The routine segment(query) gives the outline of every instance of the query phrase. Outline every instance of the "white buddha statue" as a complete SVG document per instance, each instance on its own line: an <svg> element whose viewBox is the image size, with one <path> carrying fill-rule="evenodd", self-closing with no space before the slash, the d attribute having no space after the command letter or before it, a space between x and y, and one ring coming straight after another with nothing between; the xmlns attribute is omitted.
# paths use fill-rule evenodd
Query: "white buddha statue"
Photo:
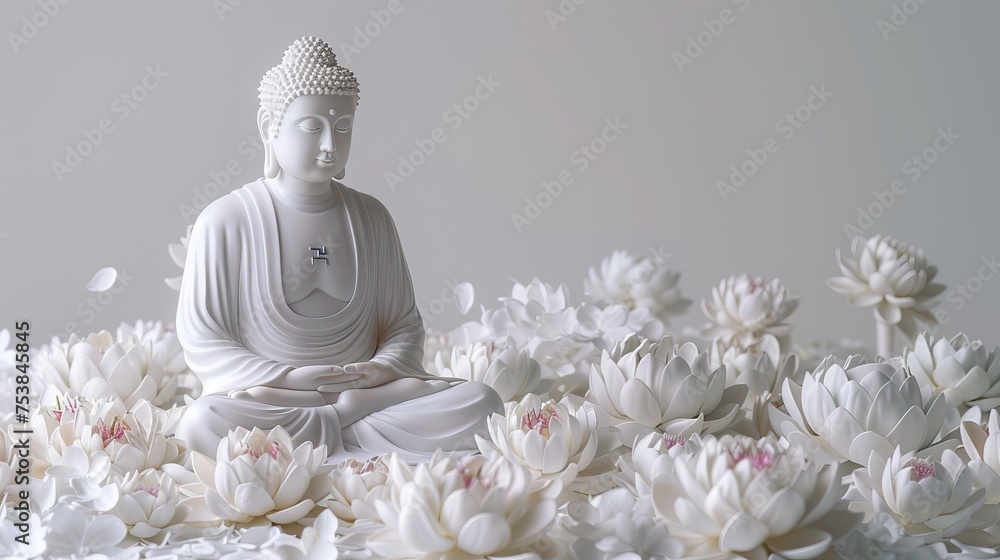
<svg viewBox="0 0 1000 560"><path fill-rule="evenodd" d="M176 316L177 332L189 365L204 383L204 395L187 408L177 433L195 450L214 457L221 438L237 426L269 429L281 424L296 441L328 445L329 462L395 451L410 459L428 458L435 450L475 450L475 434L486 434L486 417L504 409L498 394L485 384L435 377L422 370L424 331L398 234L390 214L376 198L341 184L349 154L359 88L352 71L338 65L329 44L310 36L292 43L279 65L267 72L261 83L258 127L265 145L265 176L213 202L199 215L191 234Z"/></svg>

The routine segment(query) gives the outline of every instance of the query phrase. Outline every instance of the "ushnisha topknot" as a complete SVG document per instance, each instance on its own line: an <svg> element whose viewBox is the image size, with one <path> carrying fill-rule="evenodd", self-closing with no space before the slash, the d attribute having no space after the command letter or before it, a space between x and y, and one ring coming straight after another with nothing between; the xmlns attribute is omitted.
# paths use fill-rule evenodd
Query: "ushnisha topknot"
<svg viewBox="0 0 1000 560"><path fill-rule="evenodd" d="M329 44L317 37L309 36L298 39L292 43L285 52L280 64L272 68L263 76L259 89L260 106L267 108L272 114L271 125L271 134L276 136L284 113L290 103L296 98L302 95L351 95L361 97L358 82L353 72L337 63L336 56Z"/></svg>

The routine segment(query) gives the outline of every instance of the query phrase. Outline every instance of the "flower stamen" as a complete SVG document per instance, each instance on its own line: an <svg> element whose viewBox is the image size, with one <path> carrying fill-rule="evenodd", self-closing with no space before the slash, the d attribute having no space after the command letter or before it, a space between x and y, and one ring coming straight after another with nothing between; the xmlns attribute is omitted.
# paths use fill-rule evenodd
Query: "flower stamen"
<svg viewBox="0 0 1000 560"><path fill-rule="evenodd" d="M662 438L664 445L665 449L669 450L675 446L679 445L683 447L686 443L687 439L679 436L675 436L670 434L664 434Z"/></svg>
<svg viewBox="0 0 1000 560"><path fill-rule="evenodd" d="M936 471L933 463L922 459L918 459L914 458L906 465L911 469L910 474L910 480L916 482L929 478L935 477Z"/></svg>
<svg viewBox="0 0 1000 560"><path fill-rule="evenodd" d="M142 484L137 484L134 491L138 492L139 491L144 491L157 498L159 493L159 488L146 486Z"/></svg>
<svg viewBox="0 0 1000 560"><path fill-rule="evenodd" d="M92 428L94 434L99 434L105 446L109 446L112 441L121 441L125 436L125 432L131 428L120 416L116 416L109 427L101 418Z"/></svg>
<svg viewBox="0 0 1000 560"><path fill-rule="evenodd" d="M550 436L549 427L552 418L557 418L557 412L551 406L547 404L539 410L530 410L522 419L522 429L527 430L535 430L546 438Z"/></svg>

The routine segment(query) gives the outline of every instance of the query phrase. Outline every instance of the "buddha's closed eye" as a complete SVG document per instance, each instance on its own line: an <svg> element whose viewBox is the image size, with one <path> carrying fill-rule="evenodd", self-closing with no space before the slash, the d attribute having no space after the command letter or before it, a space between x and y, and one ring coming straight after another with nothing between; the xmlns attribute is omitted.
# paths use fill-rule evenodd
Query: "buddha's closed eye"
<svg viewBox="0 0 1000 560"><path fill-rule="evenodd" d="M337 120L335 126L335 130L339 132L346 132L351 130L353 122L353 116L345 115Z"/></svg>
<svg viewBox="0 0 1000 560"><path fill-rule="evenodd" d="M308 118L301 121L297 124L299 129L305 132L312 133L318 132L322 130L322 123L314 118Z"/></svg>

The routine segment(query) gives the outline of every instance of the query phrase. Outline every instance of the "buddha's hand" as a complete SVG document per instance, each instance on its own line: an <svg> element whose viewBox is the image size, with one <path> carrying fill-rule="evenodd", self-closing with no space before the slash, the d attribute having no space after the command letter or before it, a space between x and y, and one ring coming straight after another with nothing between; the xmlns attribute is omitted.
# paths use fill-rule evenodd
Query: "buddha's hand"
<svg viewBox="0 0 1000 560"><path fill-rule="evenodd" d="M274 383L276 387L299 390L317 390L324 385L341 385L358 379L362 375L345 373L344 369L339 366L331 365L300 366L291 370Z"/></svg>
<svg viewBox="0 0 1000 560"><path fill-rule="evenodd" d="M313 407L327 404L325 397L316 390L297 390L271 387L267 386L258 386L241 390L231 391L228 396L238 399L264 404L289 407Z"/></svg>
<svg viewBox="0 0 1000 560"><path fill-rule="evenodd" d="M343 384L338 384L338 387L328 386L319 388L320 391L328 390L333 391L342 391L348 388L355 389L366 389L370 387L377 387L396 380L405 377L394 369L380 362L370 361L344 365L344 375L356 377L349 383L350 387L347 387Z"/></svg>

